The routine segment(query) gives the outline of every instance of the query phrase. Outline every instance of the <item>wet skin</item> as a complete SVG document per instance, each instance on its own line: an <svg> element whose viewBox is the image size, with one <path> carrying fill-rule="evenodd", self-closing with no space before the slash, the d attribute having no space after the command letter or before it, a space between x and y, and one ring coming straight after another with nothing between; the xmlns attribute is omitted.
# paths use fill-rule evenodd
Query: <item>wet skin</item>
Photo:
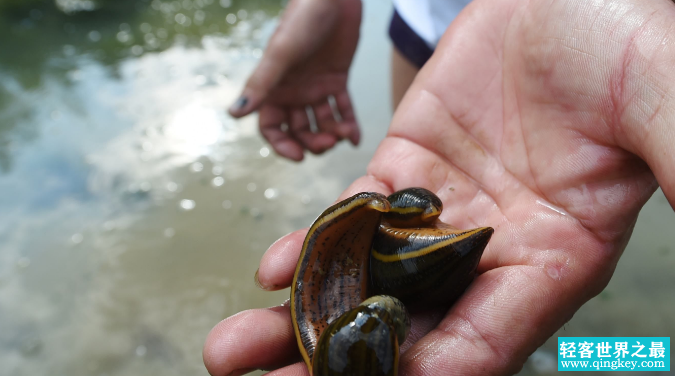
<svg viewBox="0 0 675 376"><path fill-rule="evenodd" d="M473 228L488 222L496 231L479 264L479 275L470 288L449 311L414 316L412 334L404 345L399 366L403 375L453 374L462 375L509 374L517 372L530 354L568 320L580 306L605 288L627 243L641 207L660 184L671 205L675 202L675 160L671 145L675 142L675 101L670 93L675 84L675 42L671 28L675 20L675 5L670 1L555 1L543 2L478 0L472 3L449 29L430 62L422 70L397 111L388 134L370 164L367 175L353 183L341 198L363 191L377 191L387 194L406 186L422 186L438 193L445 206L441 220L461 228ZM267 368L289 363L272 375L297 375L306 373L292 348L294 341L288 308L247 312L221 322L208 337L204 354L207 367L213 375L229 374L243 368ZM272 246L261 262L259 282L264 286L288 287L305 232L299 231L283 238ZM248 338L242 328L253 324L275 334L273 339ZM239 351L232 351L227 343L237 343Z"/></svg>

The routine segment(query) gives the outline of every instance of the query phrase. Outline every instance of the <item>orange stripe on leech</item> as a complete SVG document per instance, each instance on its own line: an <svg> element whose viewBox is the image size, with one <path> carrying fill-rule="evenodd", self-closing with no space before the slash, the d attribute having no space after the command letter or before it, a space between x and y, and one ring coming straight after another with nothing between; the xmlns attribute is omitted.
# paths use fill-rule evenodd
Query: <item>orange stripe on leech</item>
<svg viewBox="0 0 675 376"><path fill-rule="evenodd" d="M394 262L424 256L446 246L465 239L473 235L486 229L487 228L479 228L442 242L435 243L427 247L421 249L417 251L401 254L385 255L374 249L372 251L372 256L378 260L384 262Z"/></svg>
<svg viewBox="0 0 675 376"><path fill-rule="evenodd" d="M423 213L426 209L419 208L417 207L394 207L389 210L389 213L405 214L422 212Z"/></svg>
<svg viewBox="0 0 675 376"><path fill-rule="evenodd" d="M291 287L291 306L292 322L296 338L301 355L303 359L307 365L311 370L311 363L309 359L309 356L302 342L302 338L298 324L295 303L296 289L298 276L301 267L301 263L299 262L296 269ZM301 252L299 260L303 260L306 253L307 240L305 243ZM309 232L308 234L305 240L309 239ZM313 229L314 231L317 229Z"/></svg>
<svg viewBox="0 0 675 376"><path fill-rule="evenodd" d="M357 207L362 206L364 202L368 202L371 198L360 198L352 201L340 208L322 218L318 218L310 228L303 244L303 247L300 255L298 264L295 271L293 281L291 287L291 311L294 330L299 347L300 352L305 362L311 370L311 361L302 341L296 313L295 300L297 282L301 267L301 262L305 257L307 250L309 241L314 235L319 227L323 225L327 222ZM377 207L371 206L374 210L384 211ZM391 208L385 208L384 212L387 211Z"/></svg>
<svg viewBox="0 0 675 376"><path fill-rule="evenodd" d="M434 207L429 213L423 213L422 215L422 219L428 219L432 217L436 217L440 216L441 212L441 211Z"/></svg>

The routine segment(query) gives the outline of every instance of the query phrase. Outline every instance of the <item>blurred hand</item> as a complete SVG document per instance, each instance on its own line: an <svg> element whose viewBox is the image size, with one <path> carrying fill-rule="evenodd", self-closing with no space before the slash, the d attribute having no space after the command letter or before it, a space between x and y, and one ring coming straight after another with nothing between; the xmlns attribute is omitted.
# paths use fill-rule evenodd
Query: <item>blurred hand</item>
<svg viewBox="0 0 675 376"><path fill-rule="evenodd" d="M369 166L369 175L356 181L341 198L359 191L389 192L411 186L422 186L437 192L446 206L440 219L464 228L492 225L496 230L479 266L480 274L459 301L449 311L424 314L413 318L413 333L400 360L401 375L478 375L511 374L518 371L529 355L569 319L578 308L606 286L625 247L640 209L660 183L671 204L675 203L675 80L675 37L671 31L675 21L675 4L669 0L562 1L478 0L472 3L449 29L435 54L421 72L396 112L390 131ZM204 350L205 363L212 375L225 375L246 368L272 368L288 364L273 375L307 375L305 366L299 363L288 307L243 312L219 323L209 335ZM289 286L306 229L290 234L273 245L264 256L259 269L259 282L270 290Z"/></svg>
<svg viewBox="0 0 675 376"><path fill-rule="evenodd" d="M331 148L341 139L348 139L354 146L359 143L360 133L347 89L348 72L358 42L361 17L361 0L291 0L276 31L270 40L260 63L249 79L240 97L229 110L232 116L241 117L259 109L259 126L262 134L279 155L297 161L303 160L304 149L318 155ZM316 130L310 128L310 116L315 118Z"/></svg>

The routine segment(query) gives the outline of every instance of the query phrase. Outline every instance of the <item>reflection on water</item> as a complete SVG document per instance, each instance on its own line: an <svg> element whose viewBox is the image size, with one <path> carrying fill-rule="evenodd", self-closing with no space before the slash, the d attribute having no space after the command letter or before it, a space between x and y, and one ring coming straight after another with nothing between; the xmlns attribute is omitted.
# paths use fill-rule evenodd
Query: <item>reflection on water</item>
<svg viewBox="0 0 675 376"><path fill-rule="evenodd" d="M289 292L268 293L257 290L252 279L263 251L279 236L308 224L364 169L389 120L387 94L362 106L365 146L357 150L344 145L328 155L298 165L276 158L258 137L255 117L237 121L226 115L224 108L233 100L256 60L280 10L280 1L185 0L181 1L58 1L59 8L43 1L0 3L0 206L0 346L1 375L61 374L66 375L205 375L200 353L206 334L220 319L245 309L283 303ZM366 60L384 65L388 50L379 44L387 15L387 1L370 4L368 28L377 30L377 38L365 37ZM363 64L354 72L354 90L372 96L372 86L386 90L386 72ZM95 6L94 12L77 12Z"/></svg>
<svg viewBox="0 0 675 376"><path fill-rule="evenodd" d="M384 32L391 5L387 0L367 1L362 42L350 83L364 131L364 146L355 150L344 144L322 158L309 158L299 166L276 158L258 137L254 117L236 122L225 114L224 107L233 100L257 58L280 10L280 1L194 0L173 1L115 0L104 1L60 0L53 2L19 0L0 2L0 211L0 375L56 374L61 375L205 375L200 352L207 331L219 320L240 310L277 304L286 299L288 292L268 293L257 290L252 280L259 260L266 247L283 234L308 225L352 180L361 175L389 121L388 50ZM675 261L672 212L660 192L649 203L636 228L635 235L608 289L586 306L565 328L566 335L667 335L673 331L672 271ZM556 352L552 340L534 356L522 374L546 373Z"/></svg>

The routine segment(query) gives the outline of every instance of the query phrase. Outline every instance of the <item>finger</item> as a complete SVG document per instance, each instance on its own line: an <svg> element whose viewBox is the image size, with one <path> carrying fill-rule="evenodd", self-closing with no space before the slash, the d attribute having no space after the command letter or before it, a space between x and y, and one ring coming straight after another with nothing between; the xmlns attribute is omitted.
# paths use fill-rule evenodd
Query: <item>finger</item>
<svg viewBox="0 0 675 376"><path fill-rule="evenodd" d="M418 341L426 335L440 323L444 317L446 313L445 311L435 310L437 311L417 312L410 313L411 323L410 333L400 348L401 353L405 353L409 349Z"/></svg>
<svg viewBox="0 0 675 376"><path fill-rule="evenodd" d="M361 133L357 123L353 121L347 122L343 121L337 125L337 133L341 138L348 139L352 145L356 146L360 143Z"/></svg>
<svg viewBox="0 0 675 376"><path fill-rule="evenodd" d="M339 4L335 2L321 2L293 2L285 12L278 28L270 39L267 47L259 64L248 80L239 98L229 109L231 116L239 117L249 114L258 108L266 98L269 93L295 65L304 60L319 48L323 43L336 23L339 13Z"/></svg>
<svg viewBox="0 0 675 376"><path fill-rule="evenodd" d="M359 144L361 135L358 122L356 119L351 100L346 90L335 96L337 108L340 113L342 120L339 125L338 132L350 141L355 146Z"/></svg>
<svg viewBox="0 0 675 376"><path fill-rule="evenodd" d="M248 80L238 99L230 106L228 110L231 116L238 118L249 114L259 108L266 98L273 87L277 85L283 75L288 71L290 62L286 55L274 52L275 46L271 45L267 48L272 49L272 51L266 51L262 59ZM272 61L273 56L280 56L278 62Z"/></svg>
<svg viewBox="0 0 675 376"><path fill-rule="evenodd" d="M266 376L309 376L309 372L304 362L299 362L271 372L266 374Z"/></svg>
<svg viewBox="0 0 675 376"><path fill-rule="evenodd" d="M282 130L282 124L286 123L288 118L287 113L280 108L271 106L265 106L261 108L259 118L259 128L262 135L270 144L277 154L289 159L296 161L301 161L304 157L303 147L299 142Z"/></svg>
<svg viewBox="0 0 675 376"><path fill-rule="evenodd" d="M267 98L271 90L275 87L290 68L290 61L287 55L279 55L275 50L278 48L270 43L261 60L258 64L253 72L249 77L239 96L229 107L228 111L231 116L238 118L248 115L258 109L264 102ZM272 60L274 56L279 56L276 65Z"/></svg>
<svg viewBox="0 0 675 376"><path fill-rule="evenodd" d="M241 374L257 369L271 369L289 364L299 359L299 353L290 317L290 311L288 306L280 306L267 309L260 309L245 311L222 321L213 328L207 338L203 351L204 362L209 373L214 376Z"/></svg>
<svg viewBox="0 0 675 376"><path fill-rule="evenodd" d="M330 98L314 104L314 108L318 124L321 131L335 135L339 139L348 139L353 145L357 145L360 141L360 131L357 123L355 119L354 114L349 97L346 92L337 96L331 102Z"/></svg>
<svg viewBox="0 0 675 376"><path fill-rule="evenodd" d="M309 116L314 116L313 110L308 110L308 108L296 108L291 111L289 129L289 133L307 150L315 154L320 154L333 147L337 141L337 138L333 135L321 132L317 133L313 132L310 127L310 120ZM308 116L308 111L310 112Z"/></svg>
<svg viewBox="0 0 675 376"><path fill-rule="evenodd" d="M258 273L258 282L260 286L266 289L275 290L286 288L292 283L293 276L302 248L304 239L307 233L307 229L303 229L284 236L273 244L270 247L263 256L260 265ZM391 194L390 188L370 176L366 176L356 180L337 200L342 200L359 192L373 191L385 194Z"/></svg>
<svg viewBox="0 0 675 376"><path fill-rule="evenodd" d="M263 256L261 260L257 275L257 282L260 287L266 290L271 291L283 289L290 286L295 269L297 265L303 242L309 228L305 228L300 230L293 232L281 238L271 245L267 252Z"/></svg>
<svg viewBox="0 0 675 376"><path fill-rule="evenodd" d="M410 333L405 343L401 345L400 351L403 353L419 339L429 332L441 321L443 314L439 312L434 312L434 313L412 314L412 325ZM306 376L309 374L306 366L302 361L297 363L293 364L266 374L266 376Z"/></svg>
<svg viewBox="0 0 675 376"><path fill-rule="evenodd" d="M315 117L319 131L330 134L334 135L340 140L346 138L337 132L338 124L335 120L331 107L328 102L324 100L313 105Z"/></svg>

